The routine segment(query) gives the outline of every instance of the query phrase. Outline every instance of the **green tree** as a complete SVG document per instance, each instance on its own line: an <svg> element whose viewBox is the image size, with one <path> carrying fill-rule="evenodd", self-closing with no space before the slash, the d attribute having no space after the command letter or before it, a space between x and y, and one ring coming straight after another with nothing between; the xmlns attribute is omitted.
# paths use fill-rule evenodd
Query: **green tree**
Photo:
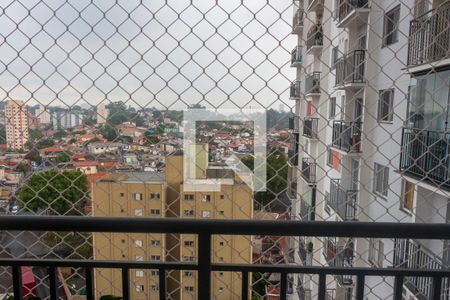
<svg viewBox="0 0 450 300"><path fill-rule="evenodd" d="M52 136L56 139L60 139L66 136L68 134L65 131L61 130L58 131Z"/></svg>
<svg viewBox="0 0 450 300"><path fill-rule="evenodd" d="M70 157L70 153L66 153L64 152L62 153L57 155L56 160L59 163L69 162L71 160Z"/></svg>
<svg viewBox="0 0 450 300"><path fill-rule="evenodd" d="M46 138L47 139L41 139L35 144L34 148L39 149L41 149L54 146L54 141L50 139Z"/></svg>
<svg viewBox="0 0 450 300"><path fill-rule="evenodd" d="M38 150L34 149L32 149L25 155L25 159L39 163L41 163L42 159Z"/></svg>
<svg viewBox="0 0 450 300"><path fill-rule="evenodd" d="M116 140L118 136L118 132L117 131L114 127L109 124L105 124L100 130L99 133L105 138L109 141L114 141Z"/></svg>
<svg viewBox="0 0 450 300"><path fill-rule="evenodd" d="M59 215L83 215L84 207L88 194L88 185L86 175L77 170L69 170L60 172L56 170L51 170L34 174L26 181L24 186L19 193L19 201L20 205L36 213L41 210L46 210L48 214Z"/></svg>
<svg viewBox="0 0 450 300"><path fill-rule="evenodd" d="M19 163L16 167L16 171L19 172L26 173L28 170L28 166L24 163L23 162Z"/></svg>
<svg viewBox="0 0 450 300"><path fill-rule="evenodd" d="M40 130L30 129L29 132L30 137L34 140L38 140L42 138L43 137L43 133Z"/></svg>

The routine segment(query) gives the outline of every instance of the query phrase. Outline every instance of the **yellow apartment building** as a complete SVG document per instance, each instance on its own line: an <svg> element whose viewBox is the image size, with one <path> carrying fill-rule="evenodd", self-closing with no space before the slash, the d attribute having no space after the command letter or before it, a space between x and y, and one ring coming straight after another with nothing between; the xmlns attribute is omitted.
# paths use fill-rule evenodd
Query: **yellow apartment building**
<svg viewBox="0 0 450 300"><path fill-rule="evenodd" d="M140 172L123 174L116 174L110 179L95 182L93 188L93 216L121 216L213 219L251 219L253 215L253 198L252 189L230 170L222 166L207 169L207 177L222 178L220 191L204 192L200 185L197 191L184 191L183 172L183 153L174 153L167 158L165 173ZM193 262L197 261L197 236L188 234L146 234L94 233L94 258L110 260L150 260ZM252 257L251 236L213 236L212 241L212 261L218 263L251 263ZM184 269L183 271L169 271L166 277L168 299L197 299L197 273ZM156 270L131 270L131 299L158 299L158 274ZM225 300L241 298L241 277L240 273L215 272L212 276L212 291L213 299ZM97 297L110 294L121 295L121 276L119 270L96 270L95 279Z"/></svg>

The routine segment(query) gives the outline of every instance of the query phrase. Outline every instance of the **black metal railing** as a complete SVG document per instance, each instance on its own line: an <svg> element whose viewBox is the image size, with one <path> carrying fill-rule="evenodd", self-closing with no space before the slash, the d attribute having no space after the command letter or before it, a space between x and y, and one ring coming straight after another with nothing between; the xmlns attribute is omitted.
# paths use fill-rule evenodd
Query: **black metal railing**
<svg viewBox="0 0 450 300"><path fill-rule="evenodd" d="M302 60L302 55L301 48L300 46L296 46L291 52L291 64L300 63Z"/></svg>
<svg viewBox="0 0 450 300"><path fill-rule="evenodd" d="M298 129L298 123L299 119L298 116L291 116L290 118L289 116L288 123L288 127L290 130L297 131Z"/></svg>
<svg viewBox="0 0 450 300"><path fill-rule="evenodd" d="M303 130L303 136L307 137L311 139L313 138L317 138L318 128L318 123L319 119L317 118L309 118L309 117L304 119Z"/></svg>
<svg viewBox="0 0 450 300"><path fill-rule="evenodd" d="M299 98L300 96L300 81L296 80L297 81L293 81L290 86L290 97L293 98Z"/></svg>
<svg viewBox="0 0 450 300"><path fill-rule="evenodd" d="M446 1L442 5L411 21L410 25L408 51L408 65L413 66L431 62L450 57L450 27L448 21L450 18L450 2Z"/></svg>
<svg viewBox="0 0 450 300"><path fill-rule="evenodd" d="M311 74L306 75L305 80L305 94L309 94L313 93L316 94L320 93L320 77L321 73L319 72L314 72Z"/></svg>
<svg viewBox="0 0 450 300"><path fill-rule="evenodd" d="M326 294L326 300L335 300L336 298L336 289L327 289Z"/></svg>
<svg viewBox="0 0 450 300"><path fill-rule="evenodd" d="M442 260L419 243L408 239L396 239L394 242L394 267L401 268L414 268L438 270L444 269L449 270L450 265L445 265ZM418 297L425 299L432 299L433 295L433 282L432 278L422 277L407 277L405 280L405 286ZM446 300L450 299L450 283L449 278L444 278L442 283L440 300Z"/></svg>
<svg viewBox="0 0 450 300"><path fill-rule="evenodd" d="M339 22L346 18L350 13L356 9L363 8L368 8L368 0L339 0L337 4L338 6L336 10L335 11L335 17L338 22Z"/></svg>
<svg viewBox="0 0 450 300"><path fill-rule="evenodd" d="M316 165L315 161L309 158L302 158L302 162L301 171L302 176L308 183L313 184L316 182Z"/></svg>
<svg viewBox="0 0 450 300"><path fill-rule="evenodd" d="M335 237L325 237L324 240L323 250L323 254L327 262L330 267L344 267L349 268L353 267L354 253L353 241L347 242L346 246L338 246L338 239ZM347 274L340 274L335 276L336 280L342 285L348 285L353 283L353 279L351 275Z"/></svg>
<svg viewBox="0 0 450 300"><path fill-rule="evenodd" d="M330 179L330 193L328 198L327 196L327 204L344 220L348 221L356 219L357 209L358 190L349 190L344 188L341 184L339 179Z"/></svg>
<svg viewBox="0 0 450 300"><path fill-rule="evenodd" d="M356 50L338 59L335 64L336 70L336 74L335 85L338 86L347 84L358 83L364 83L365 65L365 50Z"/></svg>
<svg viewBox="0 0 450 300"><path fill-rule="evenodd" d="M445 132L408 128L403 128L402 135L402 144L399 170L403 172L417 177L425 181L441 186L450 187L450 162L449 158L450 152L450 133Z"/></svg>
<svg viewBox="0 0 450 300"><path fill-rule="evenodd" d="M316 46L323 46L323 29L321 24L316 24L310 29L307 35L306 47L308 51L311 47Z"/></svg>
<svg viewBox="0 0 450 300"><path fill-rule="evenodd" d="M361 152L361 138L362 122L346 122L341 120L333 121L332 142L332 147L348 152Z"/></svg>
<svg viewBox="0 0 450 300"><path fill-rule="evenodd" d="M198 261L191 263L163 262L83 260L56 259L0 258L0 265L12 268L13 278L13 293L16 300L22 300L22 266L34 266L49 269L49 287L50 300L57 300L57 269L62 267L86 269L86 300L92 300L95 296L95 268L110 268L122 270L122 295L125 300L130 299L130 269L155 269L159 271L159 299L166 299L166 272L172 270L197 270L198 299L211 299L211 272L240 272L242 279L241 299L245 300L249 299L249 280L251 272L270 273L280 273L280 299L286 299L288 290L288 275L293 273L318 275L318 300L326 300L326 275L343 275L357 277L356 299L364 299L365 278L369 276L394 277L393 300L402 300L402 291L405 277L432 277L433 291L441 291L443 278L450 277L450 270L446 269L403 268L353 267L342 265L332 267L265 264L244 264L212 263L211 254L211 243L213 235L287 236L384 238L409 239L449 239L450 224L442 224L343 222L326 222L322 221L308 222L286 220L277 222L256 220L203 220L175 218L161 218L63 217L35 216L1 216L0 221L0 231L89 232L140 233L196 234L198 238ZM439 295L433 295L432 300L440 299Z"/></svg>
<svg viewBox="0 0 450 300"><path fill-rule="evenodd" d="M293 20L292 25L294 31L296 28L297 27L303 26L304 16L304 10L302 9L297 9L293 16Z"/></svg>

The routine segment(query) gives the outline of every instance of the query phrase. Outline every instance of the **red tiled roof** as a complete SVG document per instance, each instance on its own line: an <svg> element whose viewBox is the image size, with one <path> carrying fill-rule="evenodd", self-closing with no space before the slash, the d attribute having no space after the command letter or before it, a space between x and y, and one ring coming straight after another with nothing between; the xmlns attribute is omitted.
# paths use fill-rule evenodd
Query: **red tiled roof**
<svg viewBox="0 0 450 300"><path fill-rule="evenodd" d="M64 149L56 147L46 147L48 148L44 148L39 151L46 153L53 152L64 152Z"/></svg>
<svg viewBox="0 0 450 300"><path fill-rule="evenodd" d="M76 167L83 167L94 166L98 166L99 164L99 162L95 161L75 161L74 163L73 161L73 166Z"/></svg>
<svg viewBox="0 0 450 300"><path fill-rule="evenodd" d="M78 154L74 154L70 157L73 159L75 159L84 158L88 155L84 153L76 153Z"/></svg>

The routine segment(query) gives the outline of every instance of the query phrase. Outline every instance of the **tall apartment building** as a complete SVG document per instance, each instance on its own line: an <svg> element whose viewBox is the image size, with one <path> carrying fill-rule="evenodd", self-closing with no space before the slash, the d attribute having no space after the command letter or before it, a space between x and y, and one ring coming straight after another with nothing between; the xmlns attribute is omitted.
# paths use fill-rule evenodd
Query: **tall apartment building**
<svg viewBox="0 0 450 300"><path fill-rule="evenodd" d="M35 114L34 114L39 120L40 124L46 125L51 124L52 118L51 114L47 109L46 107L42 105L38 105L38 106L35 110Z"/></svg>
<svg viewBox="0 0 450 300"><path fill-rule="evenodd" d="M292 197L296 198L293 215L304 220L391 222L448 222L450 218L448 199L449 142L447 125L449 101L450 64L449 55L449 1L410 0L401 2L389 1L308 0L293 2L298 10L294 14L293 33L298 36L298 45L292 52L291 66L296 68L296 80L291 84L290 98L295 101L297 115L290 124L294 132L295 149L290 160ZM300 254L306 252L313 257L314 263L335 266L407 266L433 265L436 269L449 264L448 245L438 241L394 241L371 239L300 238ZM327 288L332 299L350 299L354 294L356 279L351 276L328 277ZM392 295L393 279L366 278L366 289L371 290L366 299L383 299ZM407 283L404 294L409 296L419 295L431 299L431 279ZM317 283L308 276L298 276L298 294L301 299L313 298ZM298 261L305 264L305 256L299 255ZM413 261L420 254L424 261Z"/></svg>
<svg viewBox="0 0 450 300"><path fill-rule="evenodd" d="M208 176L222 178L221 190L216 192L186 191L183 187L183 156L179 152L167 157L165 174L146 172L129 173L111 179L95 182L93 188L93 216L126 216L168 218L231 219L250 219L253 215L253 198L251 188L244 184L231 170L220 167L208 167ZM161 235L140 234L102 234L94 233L94 259L106 259L157 260L191 262L197 261L197 236L188 234L166 235L164 239ZM212 241L212 262L243 263L250 263L252 258L251 236L213 236ZM167 272L167 297L171 299L197 299L197 273L189 270ZM131 299L150 299L157 298L158 275L156 271L133 270L130 277L132 282ZM241 296L241 282L240 273L214 272L212 280L212 291L214 298L226 300ZM110 270L97 270L96 275L96 288L98 295L120 294L120 273ZM113 282L106 278L115 278Z"/></svg>
<svg viewBox="0 0 450 300"><path fill-rule="evenodd" d="M75 127L81 125L83 120L83 116L82 116L81 112L73 112L69 111L65 110L67 111L58 111L53 113L52 116L52 120L53 130L63 130Z"/></svg>
<svg viewBox="0 0 450 300"><path fill-rule="evenodd" d="M18 100L8 100L5 106L5 118L6 136L6 140L7 148L15 149L24 148L27 141L29 137L28 120L28 114L26 106L24 101Z"/></svg>
<svg viewBox="0 0 450 300"><path fill-rule="evenodd" d="M97 124L105 124L109 115L109 110L105 105L101 104L98 106L97 107L96 112L96 116Z"/></svg>

